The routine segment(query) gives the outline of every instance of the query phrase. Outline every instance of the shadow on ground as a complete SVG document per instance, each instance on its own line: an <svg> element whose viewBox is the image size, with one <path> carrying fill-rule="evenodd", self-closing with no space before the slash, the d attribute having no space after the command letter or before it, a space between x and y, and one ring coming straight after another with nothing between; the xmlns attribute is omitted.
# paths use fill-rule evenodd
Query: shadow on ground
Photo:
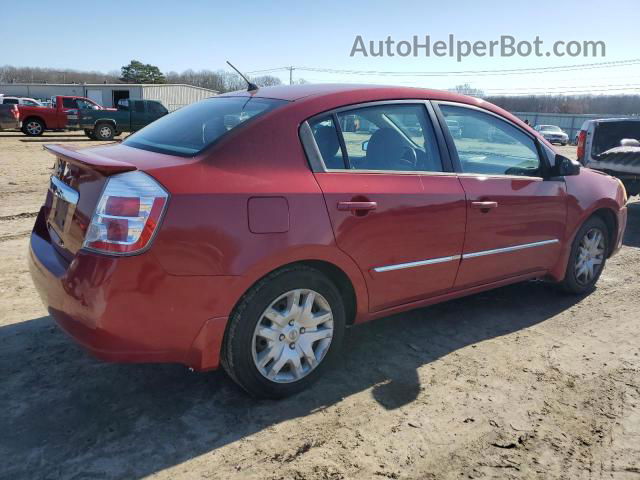
<svg viewBox="0 0 640 480"><path fill-rule="evenodd" d="M544 321L579 301L579 297L565 296L538 282L528 282L384 319L352 329L338 366L307 391L293 398L276 402L251 400L221 372L197 374L175 365L117 365L101 363L90 358L58 329L48 316L0 328L0 398L3 413L0 419L0 457L5 459L0 478L139 478L178 464L276 424L334 404L347 396L371 388L374 399L386 409L394 409L414 401L421 389L417 369L460 348L523 329Z"/></svg>
<svg viewBox="0 0 640 480"><path fill-rule="evenodd" d="M77 136L70 138L46 137L31 138L27 138L20 140L20 142L29 143L54 143L75 142L93 142L97 141L88 138L78 137Z"/></svg>
<svg viewBox="0 0 640 480"><path fill-rule="evenodd" d="M47 138L68 137L73 137L78 138L78 133L48 131L43 134L41 138ZM22 133L18 132L6 133L8 132L3 132L0 134L0 138L14 138L18 137L23 138L32 138L34 137L29 137Z"/></svg>

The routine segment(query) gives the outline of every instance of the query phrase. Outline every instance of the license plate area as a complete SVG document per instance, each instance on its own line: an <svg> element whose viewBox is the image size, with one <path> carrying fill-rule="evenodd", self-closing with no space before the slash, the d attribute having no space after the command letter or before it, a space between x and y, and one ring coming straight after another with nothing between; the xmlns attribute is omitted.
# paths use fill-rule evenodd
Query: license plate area
<svg viewBox="0 0 640 480"><path fill-rule="evenodd" d="M69 173L69 165L62 160L58 160L54 169L54 174L50 177L49 189L51 196L51 209L48 218L48 225L56 233L51 238L55 238L60 246L64 246L64 240L70 228L77 204L79 199L79 195L77 191L68 185Z"/></svg>

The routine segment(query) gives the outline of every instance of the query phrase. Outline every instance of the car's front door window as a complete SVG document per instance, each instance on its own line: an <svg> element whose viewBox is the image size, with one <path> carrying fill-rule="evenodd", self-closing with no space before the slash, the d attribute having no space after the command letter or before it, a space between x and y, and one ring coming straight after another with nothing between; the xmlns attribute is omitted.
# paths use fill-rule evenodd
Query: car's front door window
<svg viewBox="0 0 640 480"><path fill-rule="evenodd" d="M468 108L443 104L439 106L445 118L447 127L451 133L458 155L462 172L490 175L540 176L541 170L540 158L534 140L529 136L514 126L490 114ZM458 127L453 130L452 125Z"/></svg>

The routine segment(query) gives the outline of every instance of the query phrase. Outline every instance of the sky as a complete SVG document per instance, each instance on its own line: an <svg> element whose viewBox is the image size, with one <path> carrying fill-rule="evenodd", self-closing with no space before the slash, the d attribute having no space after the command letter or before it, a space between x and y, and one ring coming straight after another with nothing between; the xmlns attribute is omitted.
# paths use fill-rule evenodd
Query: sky
<svg viewBox="0 0 640 480"><path fill-rule="evenodd" d="M240 2L140 0L102 2L37 0L26 1L2 0L3 16L22 20L4 22L0 54L0 65L66 68L81 70L114 71L134 59L159 66L162 71L227 69L226 59L248 72L287 66L342 70L408 72L474 71L551 67L638 59L640 9L636 0L608 1L606 9L599 6L596 11L587 0L485 1L345 1L325 0L321 2L244 0ZM640 62L633 65L560 72L487 75L471 73L452 76L386 75L363 75L294 70L293 78L315 82L383 83L446 89L465 82L491 93L584 90L640 93ZM396 41L429 35L433 41L447 39L451 33L458 40L487 41L510 35L520 40L533 41L537 35L544 43L543 52L556 41L605 41L606 57L466 57L459 63L455 58L386 56L380 57L349 56L357 35L366 42L384 40L389 36ZM272 73L288 83L289 73L285 70Z"/></svg>

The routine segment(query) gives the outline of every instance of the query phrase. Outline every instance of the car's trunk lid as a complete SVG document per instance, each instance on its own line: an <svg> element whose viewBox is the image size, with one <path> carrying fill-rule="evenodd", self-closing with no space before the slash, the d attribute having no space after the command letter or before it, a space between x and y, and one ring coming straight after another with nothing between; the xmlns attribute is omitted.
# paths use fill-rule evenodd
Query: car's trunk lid
<svg viewBox="0 0 640 480"><path fill-rule="evenodd" d="M138 169L135 165L118 160L111 159L86 150L82 151L58 145L48 145L44 148L57 157L50 180L45 205L44 217L46 221L46 226L52 241L59 253L69 261L82 246L90 221L103 189L108 176Z"/></svg>

